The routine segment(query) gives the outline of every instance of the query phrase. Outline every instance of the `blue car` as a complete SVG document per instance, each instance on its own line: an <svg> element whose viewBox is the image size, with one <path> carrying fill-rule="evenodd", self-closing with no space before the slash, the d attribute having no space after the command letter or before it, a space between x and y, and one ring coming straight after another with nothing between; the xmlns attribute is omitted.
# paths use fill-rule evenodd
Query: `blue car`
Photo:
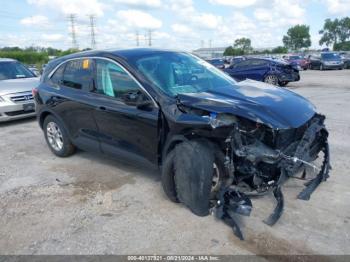
<svg viewBox="0 0 350 262"><path fill-rule="evenodd" d="M213 65L217 68L219 69L223 69L225 68L225 64L223 59L217 58L213 58L215 59L205 60L208 62Z"/></svg>
<svg viewBox="0 0 350 262"><path fill-rule="evenodd" d="M239 62L232 65L224 70L228 74L236 80L241 81L248 79L265 82L270 84L282 86L286 86L290 82L299 81L300 77L298 69L294 67L290 64L280 60L276 60L268 58L247 58L244 60Z"/></svg>

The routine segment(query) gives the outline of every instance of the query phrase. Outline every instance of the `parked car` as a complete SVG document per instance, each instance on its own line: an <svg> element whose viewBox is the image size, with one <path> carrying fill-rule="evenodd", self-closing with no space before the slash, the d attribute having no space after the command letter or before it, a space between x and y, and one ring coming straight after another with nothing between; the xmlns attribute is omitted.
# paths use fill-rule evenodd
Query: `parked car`
<svg viewBox="0 0 350 262"><path fill-rule="evenodd" d="M344 69L350 69L350 53L347 53L344 52L340 53L341 58L344 64Z"/></svg>
<svg viewBox="0 0 350 262"><path fill-rule="evenodd" d="M225 72L238 81L249 79L260 81L275 85L286 86L290 82L299 81L300 79L299 71L290 64L281 60L276 60L265 58L248 58L236 63L225 69Z"/></svg>
<svg viewBox="0 0 350 262"><path fill-rule="evenodd" d="M335 52L322 52L321 54L317 55L311 55L310 58L310 66L309 64L310 69L317 69L322 70L331 69L335 69L342 70L344 66L344 64L339 54Z"/></svg>
<svg viewBox="0 0 350 262"><path fill-rule="evenodd" d="M39 70L37 69L36 65L28 65L28 67L27 68L31 71L37 76L41 75L40 74Z"/></svg>
<svg viewBox="0 0 350 262"><path fill-rule="evenodd" d="M234 56L236 57L232 57L230 61L230 65L233 65L242 61L246 59L244 56Z"/></svg>
<svg viewBox="0 0 350 262"><path fill-rule="evenodd" d="M209 63L213 65L219 69L223 69L225 68L225 64L224 59L216 58L212 58L214 59L205 60Z"/></svg>
<svg viewBox="0 0 350 262"><path fill-rule="evenodd" d="M286 55L282 57L285 60L296 67L299 70L307 70L309 67L309 62L304 56L300 55Z"/></svg>
<svg viewBox="0 0 350 262"><path fill-rule="evenodd" d="M286 89L249 80L238 83L219 69L188 53L153 49L131 49L127 50L93 51L78 53L53 60L47 65L38 88L33 90L37 107L37 118L42 129L48 146L56 156L65 157L72 155L76 147L115 156L118 160L128 158L138 162L148 161L161 168L163 189L173 202L182 202L194 213L201 216L207 215L212 207L216 215L235 227L234 219L227 210L249 216L252 205L247 193L260 195L274 190L279 207L283 207L281 187L287 178L294 176L320 154L324 155L320 172L298 196L302 199L308 199L317 186L328 177L329 163L327 138L328 134L324 124L325 117L316 113L315 107L306 99ZM266 223L273 225L281 215L282 208L278 208ZM291 68L276 64L280 72ZM239 228L234 231L239 237Z"/></svg>
<svg viewBox="0 0 350 262"><path fill-rule="evenodd" d="M31 90L39 85L39 79L28 69L22 64L17 61L12 59L0 58L0 122L35 116L35 107Z"/></svg>

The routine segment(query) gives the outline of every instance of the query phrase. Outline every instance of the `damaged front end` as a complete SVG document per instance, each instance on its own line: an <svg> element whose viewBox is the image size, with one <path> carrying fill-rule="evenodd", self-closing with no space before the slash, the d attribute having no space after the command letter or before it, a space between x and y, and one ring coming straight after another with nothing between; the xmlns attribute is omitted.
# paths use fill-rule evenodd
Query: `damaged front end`
<svg viewBox="0 0 350 262"><path fill-rule="evenodd" d="M282 190L283 184L290 178L295 178L306 180L305 188L299 193L298 198L302 200L309 200L311 195L318 186L329 177L330 163L328 141L328 133L324 124L325 117L316 113L310 120L298 128L282 129L276 129L248 120L238 121L233 124L233 128L225 142L226 149L225 167L230 176L229 184L222 185L217 194L217 201L212 210L216 217L222 219L233 228L234 234L243 240L243 235L234 218L234 213L249 216L252 208L250 197L264 195L272 191L278 203L272 213L264 222L272 227L282 215L284 204ZM317 159L319 166L313 164ZM215 123L215 119L211 119L211 123ZM307 179L311 175L313 179Z"/></svg>

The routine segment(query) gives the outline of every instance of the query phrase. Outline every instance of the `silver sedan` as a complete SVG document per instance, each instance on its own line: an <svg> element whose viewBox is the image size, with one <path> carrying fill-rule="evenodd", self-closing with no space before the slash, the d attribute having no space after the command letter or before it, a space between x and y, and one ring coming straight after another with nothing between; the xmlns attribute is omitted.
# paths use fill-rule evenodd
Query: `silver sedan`
<svg viewBox="0 0 350 262"><path fill-rule="evenodd" d="M32 93L32 89L38 86L39 82L39 78L35 76L32 72L23 65L17 61L12 59L4 59L0 58L0 122L1 122L35 116L35 106Z"/></svg>

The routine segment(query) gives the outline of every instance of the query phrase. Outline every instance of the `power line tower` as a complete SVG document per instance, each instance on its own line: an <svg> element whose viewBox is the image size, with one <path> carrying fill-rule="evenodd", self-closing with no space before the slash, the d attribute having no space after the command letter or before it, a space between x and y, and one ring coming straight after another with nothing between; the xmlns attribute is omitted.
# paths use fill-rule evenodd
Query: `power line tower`
<svg viewBox="0 0 350 262"><path fill-rule="evenodd" d="M148 30L148 46L152 46L152 30Z"/></svg>
<svg viewBox="0 0 350 262"><path fill-rule="evenodd" d="M96 18L92 13L90 16L89 14L90 24L90 31L91 43L91 47L92 49L96 49L96 45L95 32L95 18Z"/></svg>
<svg viewBox="0 0 350 262"><path fill-rule="evenodd" d="M137 29L136 34L136 46L139 46L140 45L139 36L139 32Z"/></svg>
<svg viewBox="0 0 350 262"><path fill-rule="evenodd" d="M75 26L76 18L76 14L71 14L68 16L69 22L70 20L71 30L72 44L72 48L74 48L78 49L78 45L76 37L76 30Z"/></svg>

